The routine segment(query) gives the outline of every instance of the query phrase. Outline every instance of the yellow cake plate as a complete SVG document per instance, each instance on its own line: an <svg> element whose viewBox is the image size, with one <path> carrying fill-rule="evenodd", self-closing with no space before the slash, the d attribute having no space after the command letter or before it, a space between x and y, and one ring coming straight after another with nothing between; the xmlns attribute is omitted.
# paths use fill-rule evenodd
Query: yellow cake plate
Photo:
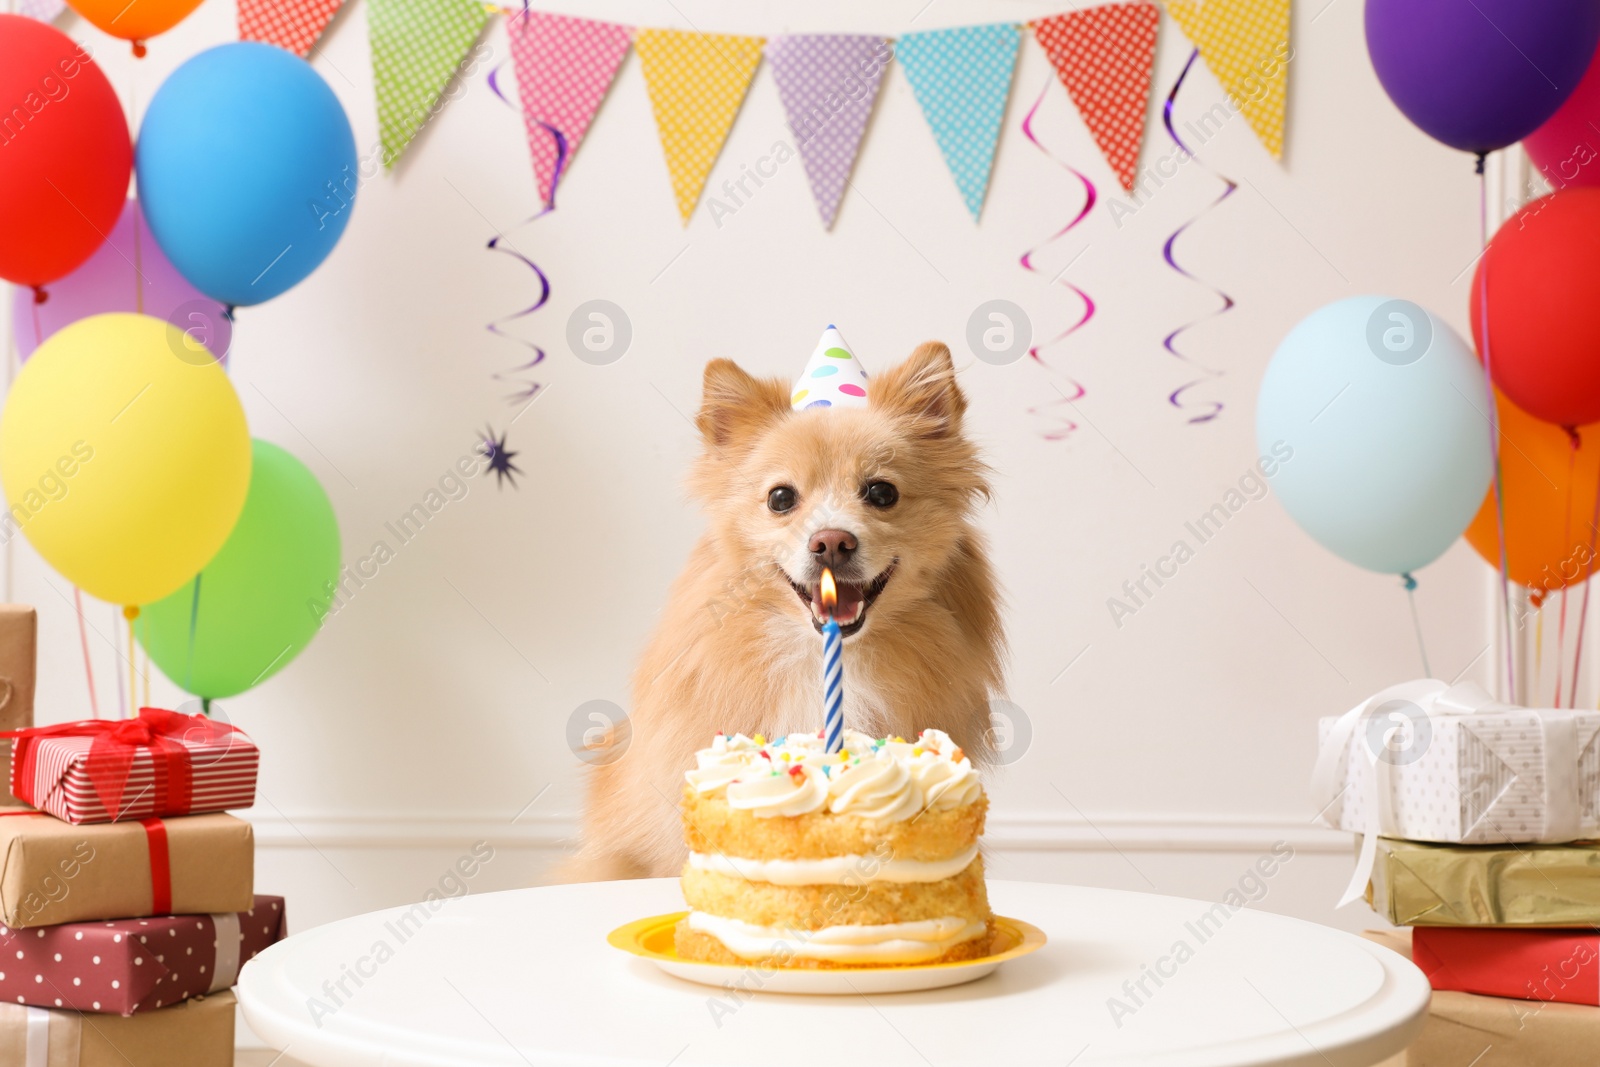
<svg viewBox="0 0 1600 1067"><path fill-rule="evenodd" d="M760 992L835 995L905 992L934 989L966 983L987 976L1005 962L1032 953L1046 944L1046 934L1030 923L995 915L997 932L990 954L980 958L931 964L820 969L778 969L761 972L746 964L722 964L683 960L676 953L673 928L689 912L681 911L640 919L616 928L607 937L608 944L648 961L674 977L723 989L731 981L739 988Z"/></svg>

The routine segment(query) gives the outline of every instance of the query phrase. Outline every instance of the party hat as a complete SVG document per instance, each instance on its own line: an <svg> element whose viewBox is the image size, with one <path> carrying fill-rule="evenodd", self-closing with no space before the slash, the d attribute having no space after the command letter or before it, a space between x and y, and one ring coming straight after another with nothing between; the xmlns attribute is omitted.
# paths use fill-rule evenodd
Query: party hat
<svg viewBox="0 0 1600 1067"><path fill-rule="evenodd" d="M867 407L867 374L834 325L830 324L823 333L802 374L795 384L791 400L795 411L818 407Z"/></svg>

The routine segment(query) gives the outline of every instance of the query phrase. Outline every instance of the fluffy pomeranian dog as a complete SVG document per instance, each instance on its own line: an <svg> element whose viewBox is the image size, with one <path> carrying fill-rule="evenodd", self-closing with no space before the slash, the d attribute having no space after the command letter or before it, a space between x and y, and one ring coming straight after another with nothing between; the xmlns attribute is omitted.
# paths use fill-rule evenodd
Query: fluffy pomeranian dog
<svg viewBox="0 0 1600 1067"><path fill-rule="evenodd" d="M678 809L684 773L717 731L775 736L822 727L820 577L825 566L834 572L845 652L845 725L872 735L913 737L924 728L940 727L979 762L991 756L989 700L1001 688L1004 648L998 590L973 513L989 495L988 470L963 432L965 405L947 346L929 341L893 370L869 381L867 407L792 410L786 382L753 377L729 360L714 360L705 369L703 402L695 421L705 444L689 483L710 521L694 550L634 676L632 719L603 742L628 748L591 772L582 850L558 874L563 882L677 875L685 861Z"/></svg>

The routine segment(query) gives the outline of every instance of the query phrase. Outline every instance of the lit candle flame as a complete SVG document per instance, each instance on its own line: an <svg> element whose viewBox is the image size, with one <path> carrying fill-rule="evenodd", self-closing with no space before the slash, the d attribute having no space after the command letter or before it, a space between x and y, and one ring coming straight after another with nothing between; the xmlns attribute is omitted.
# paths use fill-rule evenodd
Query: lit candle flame
<svg viewBox="0 0 1600 1067"><path fill-rule="evenodd" d="M820 582L820 598L823 610L828 617L832 618L838 600L835 582L831 569L824 567Z"/></svg>

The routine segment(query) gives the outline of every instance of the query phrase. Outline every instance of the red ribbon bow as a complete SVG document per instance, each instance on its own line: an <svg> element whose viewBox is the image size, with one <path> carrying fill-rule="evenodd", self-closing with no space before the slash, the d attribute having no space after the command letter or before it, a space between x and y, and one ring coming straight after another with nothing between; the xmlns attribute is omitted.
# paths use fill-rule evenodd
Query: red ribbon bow
<svg viewBox="0 0 1600 1067"><path fill-rule="evenodd" d="M123 798L137 753L141 750L150 751L154 781L155 814L187 814L191 806L193 771L190 751L183 742L206 743L222 740L238 730L233 726L199 715L186 715L166 709L143 707L137 719L106 720L96 719L3 732L0 737L15 738L13 784L32 793L36 788L37 742L45 738L90 737L92 741L84 769L111 818L116 821L124 807ZM26 796L34 804L41 798Z"/></svg>

